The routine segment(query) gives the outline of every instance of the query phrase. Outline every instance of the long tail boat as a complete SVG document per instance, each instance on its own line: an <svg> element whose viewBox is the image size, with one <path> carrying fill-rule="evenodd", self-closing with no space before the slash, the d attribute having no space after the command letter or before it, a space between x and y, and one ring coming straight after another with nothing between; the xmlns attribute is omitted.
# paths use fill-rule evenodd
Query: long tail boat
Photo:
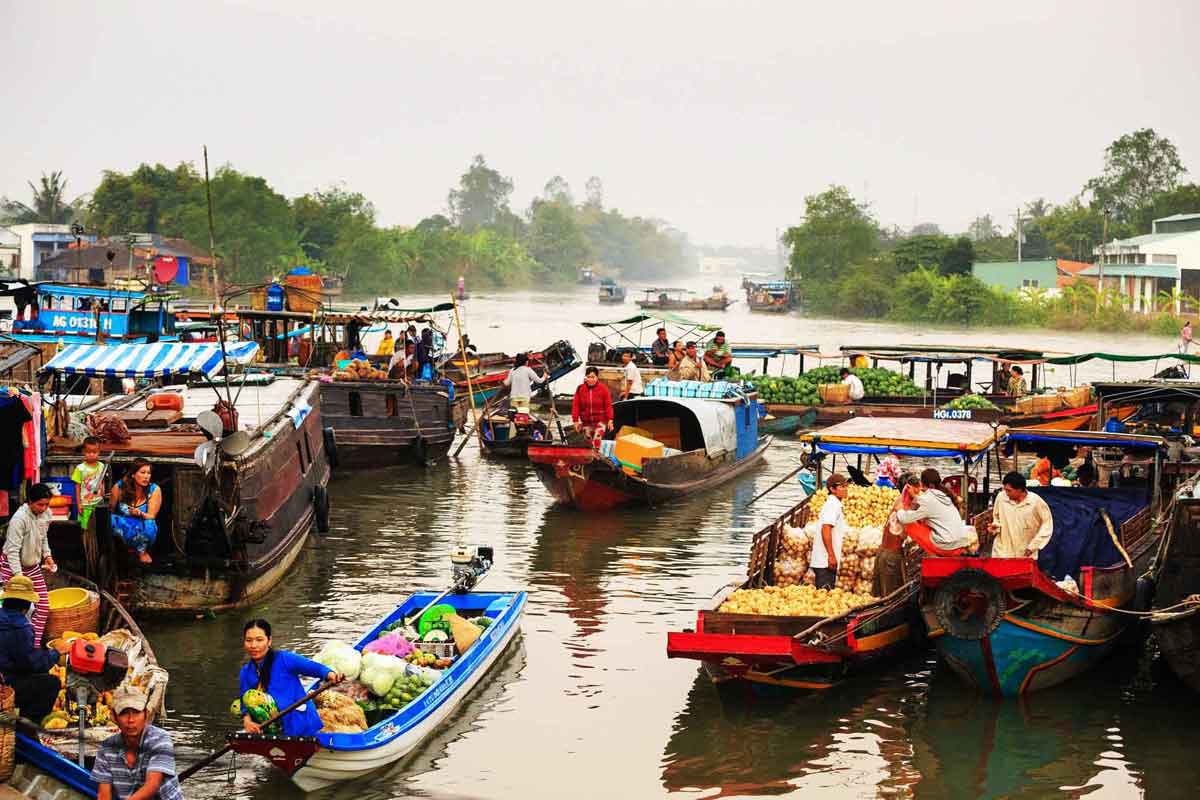
<svg viewBox="0 0 1200 800"><path fill-rule="evenodd" d="M667 634L667 656L700 660L713 682L723 686L779 687L800 690L827 689L868 668L894 660L924 640L924 629L917 612L921 550L912 546L905 551L905 584L888 596L833 617L787 616L721 612L721 606L736 588L756 589L780 584L775 564L782 556L782 541L786 527L801 528L811 519L808 497L753 536L746 580L723 587L698 615L695 629ZM942 422L932 431L914 429L910 421L875 418L845 423L826 432L830 438L810 438L817 455L818 477L827 469L835 472L837 459L895 453L915 458L960 460L965 472L984 464L998 437L990 426L968 422ZM970 482L956 484L968 492L964 501L968 506L981 503L982 492L969 492Z"/></svg>
<svg viewBox="0 0 1200 800"><path fill-rule="evenodd" d="M501 353L472 354L465 365L458 354L441 365L442 374L453 383L455 391L454 417L457 423L464 422L471 406L468 396L472 394L475 407L479 409L499 392L515 363L515 356ZM565 340L560 340L539 351L533 352L528 363L533 368L546 373L548 377L547 383L558 380L583 364L573 346ZM468 369L470 377L468 390Z"/></svg>
<svg viewBox="0 0 1200 800"><path fill-rule="evenodd" d="M1050 446L1117 448L1135 458L1144 474L1119 478L1119 488L1028 487L1047 502L1054 518L1054 532L1047 546L1034 558L990 558L991 539L987 532L994 511L985 511L974 520L983 546L979 557L930 558L922 562L922 615L942 659L966 682L984 692L1012 696L1054 687L1095 666L1113 647L1134 618L1122 611L1134 606L1139 576L1147 570L1160 537L1152 522L1160 504L1161 459L1166 442L1159 437L1122 434L1040 431L1010 431L1009 438L1041 449Z"/></svg>
<svg viewBox="0 0 1200 800"><path fill-rule="evenodd" d="M542 481L557 502L587 512L601 512L632 504L654 504L720 485L758 465L772 439L759 435L757 428L759 406L754 395L740 393L729 384L669 383L662 381L647 386L647 396L613 404L614 426L618 439L596 451L590 444L577 445L569 443L528 446L528 456ZM619 453L621 432L627 425L649 436L664 446L659 455L631 463L621 462ZM665 396L680 389L694 396ZM710 392L713 399L702 399L693 395Z"/></svg>
<svg viewBox="0 0 1200 800"><path fill-rule="evenodd" d="M160 343L67 347L42 369L56 395L69 378L124 377L151 380L194 380L189 384L152 387L134 394L94 399L83 408L108 429L127 428L128 439L103 441L101 449L109 486L126 472L134 459L148 459L163 499L149 565L140 565L108 535L107 508L98 509L87 532L72 518L51 523L50 538L54 551L67 566L115 589L116 598L139 614L185 614L242 607L257 600L280 581L297 557L314 524L321 530L328 525L330 466L325 452L318 381L262 375L218 387L226 361L219 343ZM67 405L60 395L55 407L57 435L50 439L43 478L70 491L72 469L80 460L74 425L66 425ZM228 360L245 363L252 360L258 348L253 342L230 347Z"/></svg>

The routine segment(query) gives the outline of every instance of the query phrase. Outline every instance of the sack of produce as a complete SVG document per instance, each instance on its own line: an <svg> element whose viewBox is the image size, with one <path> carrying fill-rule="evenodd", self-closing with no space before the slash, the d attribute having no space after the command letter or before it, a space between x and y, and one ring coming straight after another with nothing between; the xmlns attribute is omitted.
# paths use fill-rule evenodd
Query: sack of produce
<svg viewBox="0 0 1200 800"><path fill-rule="evenodd" d="M882 544L883 532L883 528L876 526L868 526L860 529L858 540L857 554L863 558L872 558L876 556Z"/></svg>
<svg viewBox="0 0 1200 800"><path fill-rule="evenodd" d="M361 654L353 647L345 643L336 641L327 643L316 657L316 661L343 675L347 679L354 679L358 677L361 669Z"/></svg>
<svg viewBox="0 0 1200 800"><path fill-rule="evenodd" d="M362 670L358 678L369 687L371 693L382 698L388 694L397 678L404 674L405 661L397 657L376 653L366 653L362 659Z"/></svg>
<svg viewBox="0 0 1200 800"><path fill-rule="evenodd" d="M364 652L373 652L403 658L413 651L413 646L403 635L396 631L381 634L375 641L368 644L364 647Z"/></svg>
<svg viewBox="0 0 1200 800"><path fill-rule="evenodd" d="M777 559L774 564L774 576L776 585L783 587L801 584L808 569L808 561L796 559Z"/></svg>
<svg viewBox="0 0 1200 800"><path fill-rule="evenodd" d="M456 614L447 614L442 618L449 622L454 640L459 653L464 655L482 633L481 629Z"/></svg>
<svg viewBox="0 0 1200 800"><path fill-rule="evenodd" d="M354 701L365 701L369 700L369 688L359 680L346 680L331 688L329 691L342 694Z"/></svg>
<svg viewBox="0 0 1200 800"><path fill-rule="evenodd" d="M327 732L362 732L368 727L364 712L357 702L346 695L332 691L327 691L315 697L315 704L323 725L323 730Z"/></svg>

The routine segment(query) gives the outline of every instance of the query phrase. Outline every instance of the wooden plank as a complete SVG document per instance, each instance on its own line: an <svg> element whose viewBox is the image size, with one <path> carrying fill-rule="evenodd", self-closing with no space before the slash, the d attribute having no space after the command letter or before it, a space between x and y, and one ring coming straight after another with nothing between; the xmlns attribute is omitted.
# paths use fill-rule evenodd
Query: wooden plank
<svg viewBox="0 0 1200 800"><path fill-rule="evenodd" d="M130 410L113 412L115 416L120 419L131 429L164 429L177 422L182 418L182 413L178 411L162 409L156 409L152 411L142 411Z"/></svg>
<svg viewBox="0 0 1200 800"><path fill-rule="evenodd" d="M988 423L950 420L932 422L928 420L893 417L855 417L820 431L801 435L801 440L810 442L818 439L822 442L870 446L884 446L963 450L973 452L984 450L1007 431L1003 425L994 430Z"/></svg>

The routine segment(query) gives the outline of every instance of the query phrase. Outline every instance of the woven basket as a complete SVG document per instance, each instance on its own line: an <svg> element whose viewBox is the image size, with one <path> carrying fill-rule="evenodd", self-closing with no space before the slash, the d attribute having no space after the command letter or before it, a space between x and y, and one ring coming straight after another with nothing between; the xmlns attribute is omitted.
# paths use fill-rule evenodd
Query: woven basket
<svg viewBox="0 0 1200 800"><path fill-rule="evenodd" d="M0 784L7 783L13 774L15 767L15 749L16 735L15 724L1 724L0 729ZM15 709L15 691L7 685L0 685L0 714L12 714Z"/></svg>
<svg viewBox="0 0 1200 800"><path fill-rule="evenodd" d="M1041 414L1053 412L1062 409L1063 400L1056 394L1052 395L1037 395L1029 398L1029 406L1032 414Z"/></svg>
<svg viewBox="0 0 1200 800"><path fill-rule="evenodd" d="M849 385L840 383L822 384L818 385L818 394L822 402L830 404L843 404L849 402Z"/></svg>
<svg viewBox="0 0 1200 800"><path fill-rule="evenodd" d="M66 609L52 610L49 614L43 636L43 641L50 641L61 637L65 631L74 631L80 633L98 633L100 604L100 598L97 593L88 591L89 598L86 603Z"/></svg>

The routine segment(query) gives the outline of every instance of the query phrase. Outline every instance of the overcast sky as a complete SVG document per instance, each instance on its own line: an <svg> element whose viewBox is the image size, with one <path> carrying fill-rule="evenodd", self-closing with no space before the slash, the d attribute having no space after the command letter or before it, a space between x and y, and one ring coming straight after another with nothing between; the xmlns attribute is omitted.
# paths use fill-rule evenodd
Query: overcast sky
<svg viewBox="0 0 1200 800"><path fill-rule="evenodd" d="M445 208L447 192L477 152L514 181L513 208L523 210L551 176L561 173L580 197L590 174L602 177L608 203L624 213L664 218L701 243L770 245L776 230L798 222L805 196L837 182L869 201L882 224L905 226L928 221L957 232L983 212L1008 225L1017 205L1039 196L1064 202L1101 169L1104 147L1121 134L1149 125L1176 143L1193 180L1200 180L1200 2L751 2L490 2L486 3L318 2L71 3L0 0L0 193L28 199L27 180L62 169L73 194L93 189L104 169L128 171L141 162L199 161L204 142L213 160L262 176L287 197L339 182L373 200L382 223L410 225Z"/></svg>

